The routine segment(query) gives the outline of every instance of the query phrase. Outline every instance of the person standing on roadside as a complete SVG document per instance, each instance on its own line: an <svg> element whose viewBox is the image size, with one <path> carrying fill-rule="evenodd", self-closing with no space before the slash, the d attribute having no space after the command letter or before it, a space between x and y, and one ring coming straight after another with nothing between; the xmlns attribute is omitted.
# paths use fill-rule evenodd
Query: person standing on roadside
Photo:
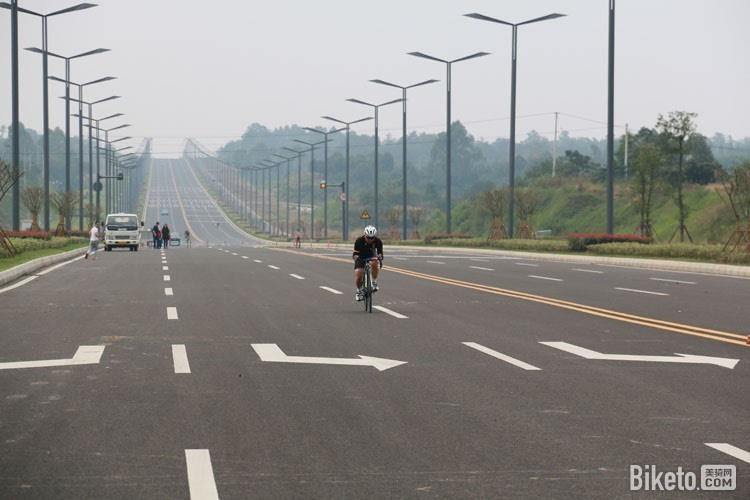
<svg viewBox="0 0 750 500"><path fill-rule="evenodd" d="M152 228L151 231L153 238L153 248L156 249L158 248L159 236L160 231L159 227L159 223L158 220Z"/></svg>
<svg viewBox="0 0 750 500"><path fill-rule="evenodd" d="M171 240L171 233L170 228L169 228L167 223L165 223L162 228L162 232L163 248L166 249L168 248L170 240Z"/></svg>
<svg viewBox="0 0 750 500"><path fill-rule="evenodd" d="M92 255L92 260L96 260L96 254L98 249L98 245L100 240L101 234L100 222L96 220L95 224L89 232L90 236L90 244L89 249L86 251L84 259L88 259L88 255Z"/></svg>

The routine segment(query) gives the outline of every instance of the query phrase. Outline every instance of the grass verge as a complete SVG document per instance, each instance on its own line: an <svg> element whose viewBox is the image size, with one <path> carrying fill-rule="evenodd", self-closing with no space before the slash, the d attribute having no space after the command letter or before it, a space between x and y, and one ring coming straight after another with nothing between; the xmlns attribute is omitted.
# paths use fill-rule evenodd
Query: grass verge
<svg viewBox="0 0 750 500"><path fill-rule="evenodd" d="M69 243L64 246L56 248L49 248L27 251L13 257L4 257L0 258L0 271L4 271L19 265L38 258L45 257L62 253L79 248L87 247L87 242L83 241L83 242L74 241Z"/></svg>

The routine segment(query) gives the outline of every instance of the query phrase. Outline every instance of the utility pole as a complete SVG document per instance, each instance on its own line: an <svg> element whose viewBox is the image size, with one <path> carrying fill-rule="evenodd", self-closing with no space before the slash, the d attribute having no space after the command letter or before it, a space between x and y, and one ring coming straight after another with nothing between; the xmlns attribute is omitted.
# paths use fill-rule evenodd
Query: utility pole
<svg viewBox="0 0 750 500"><path fill-rule="evenodd" d="M555 177L556 173L556 169L557 147L557 141L558 121L558 117L559 113L554 111L555 117L554 139L553 150L552 173L552 177Z"/></svg>

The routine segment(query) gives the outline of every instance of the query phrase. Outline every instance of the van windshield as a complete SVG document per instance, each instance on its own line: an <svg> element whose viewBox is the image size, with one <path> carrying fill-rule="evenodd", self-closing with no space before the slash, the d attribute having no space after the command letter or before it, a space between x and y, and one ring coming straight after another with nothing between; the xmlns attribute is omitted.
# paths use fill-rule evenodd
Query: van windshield
<svg viewBox="0 0 750 500"><path fill-rule="evenodd" d="M107 219L106 226L108 230L115 230L119 229L130 230L135 230L138 228L138 224L137 217L133 216L108 216Z"/></svg>

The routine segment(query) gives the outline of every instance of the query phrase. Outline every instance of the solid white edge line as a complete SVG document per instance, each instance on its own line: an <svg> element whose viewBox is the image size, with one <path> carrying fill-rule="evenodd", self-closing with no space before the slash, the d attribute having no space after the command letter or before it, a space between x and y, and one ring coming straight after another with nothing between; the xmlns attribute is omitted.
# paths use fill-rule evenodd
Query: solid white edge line
<svg viewBox="0 0 750 500"><path fill-rule="evenodd" d="M167 307L167 319L171 320L175 320L178 319L177 307Z"/></svg>
<svg viewBox="0 0 750 500"><path fill-rule="evenodd" d="M391 310L382 306L373 306L373 309L376 309L389 315L399 319L408 319L408 316L406 316Z"/></svg>
<svg viewBox="0 0 750 500"><path fill-rule="evenodd" d="M59 268L84 258L84 255L72 259L55 265L49 268L34 274L38 276L42 276ZM98 250L93 253L98 253L102 250Z"/></svg>
<svg viewBox="0 0 750 500"><path fill-rule="evenodd" d="M187 374L191 373L188 359L185 346L184 344L173 344L172 347L173 360L174 368L174 372L178 374Z"/></svg>
<svg viewBox="0 0 750 500"><path fill-rule="evenodd" d="M15 284L4 288L0 289L0 293L6 292L19 287L31 281L32 281L38 277L38 276L33 275L35 276L30 276Z"/></svg>
<svg viewBox="0 0 750 500"><path fill-rule="evenodd" d="M164 291L166 296L173 296L173 289L171 288L165 288Z"/></svg>
<svg viewBox="0 0 750 500"><path fill-rule="evenodd" d="M462 344L501 360L526 370L540 370L542 369L507 355L503 354L474 342L462 342Z"/></svg>
<svg viewBox="0 0 750 500"><path fill-rule="evenodd" d="M705 445L715 449L736 458L745 462L750 463L750 452L741 449L727 443L704 443Z"/></svg>
<svg viewBox="0 0 750 500"><path fill-rule="evenodd" d="M665 293L648 291L635 289L616 287L613 289L624 291L628 291L632 292L648 294L662 296L667 296L670 294Z"/></svg>
<svg viewBox="0 0 750 500"><path fill-rule="evenodd" d="M190 495L191 500L218 500L219 498L211 463L210 454L208 449L186 449L185 452Z"/></svg>
<svg viewBox="0 0 750 500"><path fill-rule="evenodd" d="M603 271L591 270L575 268L573 268L572 271L576 271L583 272L599 274L604 274L604 272Z"/></svg>
<svg viewBox="0 0 750 500"><path fill-rule="evenodd" d="M653 277L648 279L656 281L669 282L683 284L688 284L693 285L697 284L696 282L684 281L671 279L653 278Z"/></svg>
<svg viewBox="0 0 750 500"><path fill-rule="evenodd" d="M305 278L296 274L291 274L290 272L290 276L300 280L304 280Z"/></svg>
<svg viewBox="0 0 750 500"><path fill-rule="evenodd" d="M528 277L533 278L561 282L565 280L555 278L539 276L535 275L528 275Z"/></svg>
<svg viewBox="0 0 750 500"><path fill-rule="evenodd" d="M337 290L326 286L320 286L318 287L322 289L328 291L335 294L343 294L343 292Z"/></svg>

